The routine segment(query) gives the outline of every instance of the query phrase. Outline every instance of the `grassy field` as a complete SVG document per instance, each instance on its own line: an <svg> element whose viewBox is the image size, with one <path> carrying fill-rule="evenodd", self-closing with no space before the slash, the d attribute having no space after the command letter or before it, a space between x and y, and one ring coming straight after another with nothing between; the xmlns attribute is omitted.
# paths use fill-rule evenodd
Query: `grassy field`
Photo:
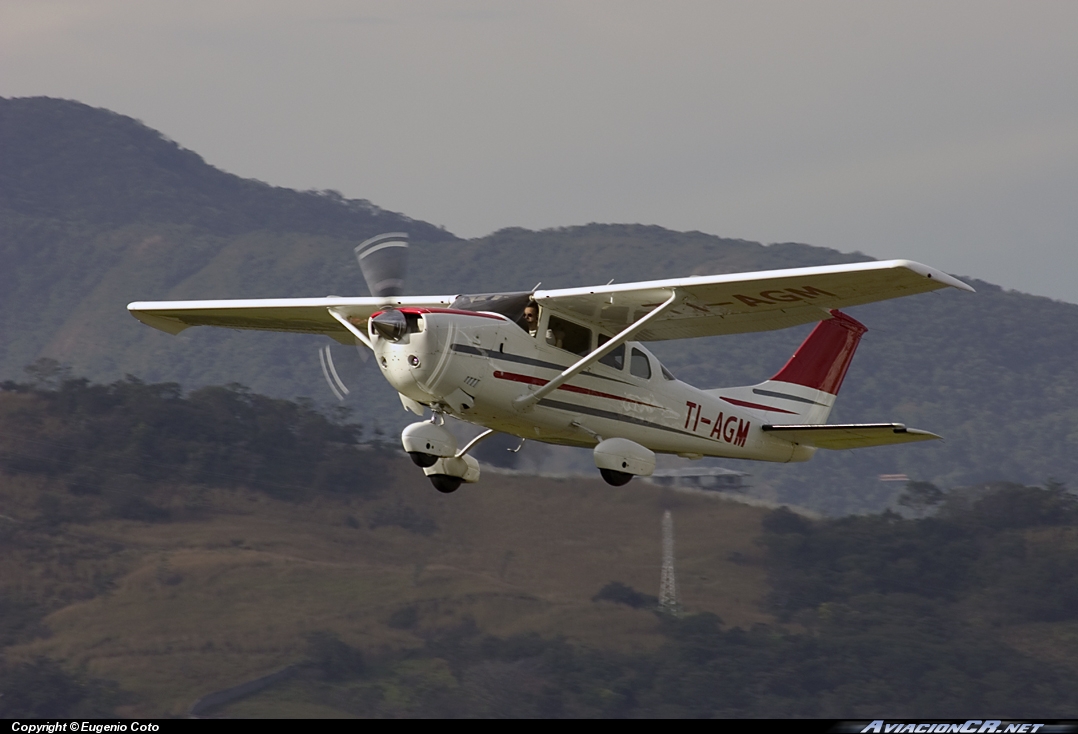
<svg viewBox="0 0 1078 734"><path fill-rule="evenodd" d="M419 646L425 634L472 619L482 631L502 637L530 631L595 648L628 652L659 646L658 618L649 611L592 599L605 584L616 580L647 594L658 594L662 513L671 509L675 522L678 581L683 604L691 611L711 611L733 627L775 622L761 609L766 588L757 539L764 511L713 497L674 493L638 481L617 490L597 480L551 480L490 475L450 496L438 495L403 457L388 489L373 501L330 496L300 503L278 501L257 493L178 486L155 490L155 500L172 508L174 521L159 523L112 520L79 523L77 516L46 530L29 521L50 491L45 480L0 478L0 529L20 536L0 558L0 590L13 597L36 599L54 609L41 622L45 635L6 649L9 660L45 655L115 682L132 696L119 712L131 716L184 715L196 698L303 660L309 634L330 631L374 661L392 652ZM254 696L226 710L231 715L338 715L342 712L307 702L301 681L269 695ZM415 608L415 623L404 629L389 624L392 614L408 607ZM393 672L411 681L439 678L439 670L408 670Z"/></svg>

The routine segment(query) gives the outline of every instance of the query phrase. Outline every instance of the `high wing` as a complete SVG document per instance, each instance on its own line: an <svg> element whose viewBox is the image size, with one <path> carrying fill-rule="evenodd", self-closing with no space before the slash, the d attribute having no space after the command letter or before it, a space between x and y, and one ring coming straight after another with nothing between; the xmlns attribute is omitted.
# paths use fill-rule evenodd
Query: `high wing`
<svg viewBox="0 0 1078 734"><path fill-rule="evenodd" d="M891 260L816 267L704 276L592 287L537 291L534 296L546 309L592 323L613 335L661 304L676 290L679 295L675 305L634 334L633 339L647 341L773 330L828 319L830 310L951 287L972 292L973 288L950 275L909 260Z"/></svg>
<svg viewBox="0 0 1078 734"><path fill-rule="evenodd" d="M817 267L703 276L603 286L537 291L533 297L547 309L594 324L613 334L655 309L677 291L676 303L633 335L643 341L707 336L779 329L829 318L830 310L950 287L974 290L954 277L907 259ZM382 298L329 296L322 298L133 302L127 307L134 317L150 326L174 334L199 325L286 332L323 334L349 345L356 340L331 313L331 309L354 323L362 324L375 312L389 305L441 308L453 305L456 295Z"/></svg>
<svg viewBox="0 0 1078 734"><path fill-rule="evenodd" d="M823 424L801 425L763 425L762 430L783 439L808 446L835 450L859 448L940 439L938 435L923 430L911 429L900 423L882 423L878 424Z"/></svg>
<svg viewBox="0 0 1078 734"><path fill-rule="evenodd" d="M348 330L330 314L331 309L366 330L364 324L371 315L391 304L420 307L448 307L456 296L397 297L390 299L379 297L342 297L330 296L323 298L217 300L159 302L135 302L128 305L128 309L135 318L148 325L171 334L177 334L190 327L203 325L229 328L301 333L323 334L345 344L352 345L356 340Z"/></svg>

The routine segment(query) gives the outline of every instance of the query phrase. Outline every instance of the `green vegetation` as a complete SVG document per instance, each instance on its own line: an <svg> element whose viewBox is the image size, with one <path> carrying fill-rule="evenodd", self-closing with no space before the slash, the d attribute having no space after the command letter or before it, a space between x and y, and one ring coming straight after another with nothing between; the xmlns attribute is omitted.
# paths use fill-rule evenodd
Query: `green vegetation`
<svg viewBox="0 0 1078 734"><path fill-rule="evenodd" d="M936 515L918 520L905 520L894 513L810 523L788 511L778 510L764 521L775 592L772 603L786 616L801 619L800 613L812 613L827 604L845 604L864 598L884 600L893 595L911 595L923 601L922 613L936 605L975 608L974 617L992 625L1078 621L1078 497L1054 482L1045 489L1002 483L952 492L942 502Z"/></svg>
<svg viewBox="0 0 1078 734"><path fill-rule="evenodd" d="M0 692L0 716L181 715L199 698L287 668L265 688L215 706L207 716L879 717L1078 716L1078 497L1057 482L1042 488L1000 482L944 492L926 483L910 483L897 505L903 511L814 521L785 509L769 511L634 485L614 491L602 484L490 478L449 498L433 493L404 456L358 445L358 428L299 403L267 398L235 386L191 391L131 379L98 386L41 362L30 371L37 382L0 385ZM668 508L677 519L679 580L686 617L659 614L649 590L658 583L659 517Z"/></svg>
<svg viewBox="0 0 1078 734"><path fill-rule="evenodd" d="M103 386L73 377L54 363L40 362L28 370L33 381L0 383L0 644L4 681L22 676L37 681L38 699L14 685L5 712L20 715L81 711L129 715L182 715L198 698L300 663L296 680L331 686L368 678L387 655L402 655L470 618L485 634L514 636L524 629L622 644L651 644L657 623L650 613L589 600L613 571L637 585L644 581L655 543L633 541L653 525L653 492L645 487L620 493L615 507L598 481L581 487L533 480L488 478L486 491L441 497L399 452L357 443L359 428L304 404L258 396L237 386L203 388L184 394L174 385L124 380ZM705 544L696 562L710 567L751 534L757 510L704 507L691 518L701 526L685 533ZM753 605L763 594L761 581L739 566L735 571L738 599L722 600L705 588L694 597L739 619L765 617ZM733 523L717 546L708 536L716 520ZM568 561L599 552L604 561L579 568ZM596 511L614 520L607 528L593 528Z"/></svg>
<svg viewBox="0 0 1078 734"><path fill-rule="evenodd" d="M0 387L23 400L12 400L1 437L0 467L10 473L44 475L65 485L71 497L99 497L104 501L100 509L109 516L152 521L169 519L169 512L145 499L149 486L163 482L218 487L246 486L284 499L298 499L322 492L370 493L382 480L383 460L374 453L363 454L355 450L361 427L330 420L309 405L256 395L240 385L199 388L185 397L176 383L147 385L133 378L107 385L93 385L84 379L65 379L52 391L10 381ZM58 495L45 493L39 502L44 515L56 521L66 519ZM77 514L84 517L86 504L82 502ZM30 371L42 372L40 363Z"/></svg>
<svg viewBox="0 0 1078 734"><path fill-rule="evenodd" d="M7 382L0 385L0 484L4 485L4 514L0 518L0 545L8 560L0 587L0 645L5 648L50 635L44 619L60 608L108 593L129 570L124 543L65 532L70 525L125 520L157 525L211 516L204 494L212 488L253 490L291 503L309 501L320 494L375 497L385 479L386 458L376 451L357 451L360 426L329 419L307 405L255 395L240 386L202 388L184 396L175 384L147 385L132 378L109 385L94 385L83 379L72 379L54 363L42 361L27 369L37 384ZM81 670L69 671L47 657L36 655L0 664L0 716L104 716L131 696L121 696L114 684ZM185 576L162 562L155 571L156 580L165 587L181 584ZM327 642L312 638L312 645L327 649ZM33 578L44 569L46 580Z"/></svg>
<svg viewBox="0 0 1078 734"><path fill-rule="evenodd" d="M17 718L100 717L110 716L122 697L112 684L81 673L73 673L64 669L54 661L43 658L36 658L26 662L6 663L0 659L0 717L11 719Z"/></svg>
<svg viewBox="0 0 1078 734"><path fill-rule="evenodd" d="M593 601L609 601L626 605L633 608L641 608L654 609L658 608L658 598L638 591L627 585L620 582L612 582L604 586L593 598Z"/></svg>
<svg viewBox="0 0 1078 734"><path fill-rule="evenodd" d="M472 623L428 635L422 648L387 656L351 680L332 685L297 679L286 688L288 697L356 716L657 717L964 717L989 709L1002 717L1073 717L1078 710L1078 671L1072 657L1063 665L1004 643L1009 624L1078 621L1075 570L1078 566L1078 499L1058 485L1042 488L1000 484L949 497L937 519L909 520L894 514L812 522L781 508L764 518L762 538L773 588L771 603L785 621L797 620L801 633L779 624L730 629L710 612L661 620L662 645L654 652L612 653L532 634L501 638L485 634ZM609 583L594 599L638 606L649 598L621 583ZM235 713L257 714L262 698L239 705Z"/></svg>

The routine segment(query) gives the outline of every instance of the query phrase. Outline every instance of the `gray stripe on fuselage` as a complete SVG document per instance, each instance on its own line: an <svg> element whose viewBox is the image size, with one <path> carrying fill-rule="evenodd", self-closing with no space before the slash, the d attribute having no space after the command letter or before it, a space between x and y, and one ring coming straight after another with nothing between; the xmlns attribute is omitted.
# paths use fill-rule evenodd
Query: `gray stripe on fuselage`
<svg viewBox="0 0 1078 734"><path fill-rule="evenodd" d="M612 420L619 421L689 436L700 438L698 434L671 427L634 417L596 408L543 398L539 401L538 405L562 410L575 413L579 413Z"/></svg>
<svg viewBox="0 0 1078 734"><path fill-rule="evenodd" d="M485 349L463 344L454 344L450 347L456 352L478 356L484 356L494 360L545 368L562 372L570 365L562 365L509 353ZM581 374L591 377L617 382L622 384L631 385L629 382L591 372L585 370Z"/></svg>
<svg viewBox="0 0 1078 734"><path fill-rule="evenodd" d="M451 349L458 352L478 356L486 356L486 350L468 345L460 344L451 344Z"/></svg>
<svg viewBox="0 0 1078 734"><path fill-rule="evenodd" d="M772 397L776 397L793 401L826 407L830 407L826 404L809 399L789 394L772 391L753 388L752 392L755 394Z"/></svg>

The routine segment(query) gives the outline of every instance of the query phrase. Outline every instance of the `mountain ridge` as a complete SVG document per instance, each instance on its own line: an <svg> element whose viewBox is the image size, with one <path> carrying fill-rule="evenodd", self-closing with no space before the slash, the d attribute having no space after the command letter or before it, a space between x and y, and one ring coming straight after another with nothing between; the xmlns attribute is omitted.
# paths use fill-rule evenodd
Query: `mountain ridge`
<svg viewBox="0 0 1078 734"><path fill-rule="evenodd" d="M329 405L333 399L322 378L316 350L326 342L313 337L193 329L173 338L130 319L124 306L134 300L342 295L365 293L351 250L361 239L386 231L408 230L413 242L408 293L477 293L571 286L870 260L866 255L795 243L760 243L640 224L589 224L534 231L512 226L478 239L462 240L430 224L327 194L288 191L220 172L143 125L122 116L66 101L0 99L0 155L17 163L0 169L0 379L22 379L24 366L44 356L57 359L91 380L109 382L131 373L151 382L174 381L186 388L238 382L275 397L311 396ZM877 475L900 473L949 486L1001 478L1028 483L1078 476L1078 306L1009 290L966 277L979 293L942 292L858 307L850 312L869 327L832 415L835 421L897 420L945 435L945 443L825 454L800 467L726 462L750 473L760 495L830 513L881 509L893 500L898 488L878 482ZM782 331L652 344L652 349L682 379L704 387L758 383L781 367L810 327ZM371 363L332 343L338 370L353 390L345 405L370 428L393 433L410 419ZM118 146L127 160L102 178L85 161L102 161ZM535 454L535 461L590 463L567 448ZM61 181L50 195L49 178L84 182L87 192ZM138 187L143 174L160 185ZM24 118L9 126L15 107Z"/></svg>
<svg viewBox="0 0 1078 734"><path fill-rule="evenodd" d="M372 219L381 218L380 225L407 226L415 238L435 241L458 239L436 226L378 207L366 200L350 200L333 191L296 191L228 173L205 162L201 156L133 118L73 101L39 97L0 99L0 155L6 163L0 170L0 200L6 208L35 217L56 216L114 226L140 221L188 224L218 234L238 234L249 231L295 227L298 216L304 232L353 236ZM110 197L109 206L102 206L102 196Z"/></svg>

